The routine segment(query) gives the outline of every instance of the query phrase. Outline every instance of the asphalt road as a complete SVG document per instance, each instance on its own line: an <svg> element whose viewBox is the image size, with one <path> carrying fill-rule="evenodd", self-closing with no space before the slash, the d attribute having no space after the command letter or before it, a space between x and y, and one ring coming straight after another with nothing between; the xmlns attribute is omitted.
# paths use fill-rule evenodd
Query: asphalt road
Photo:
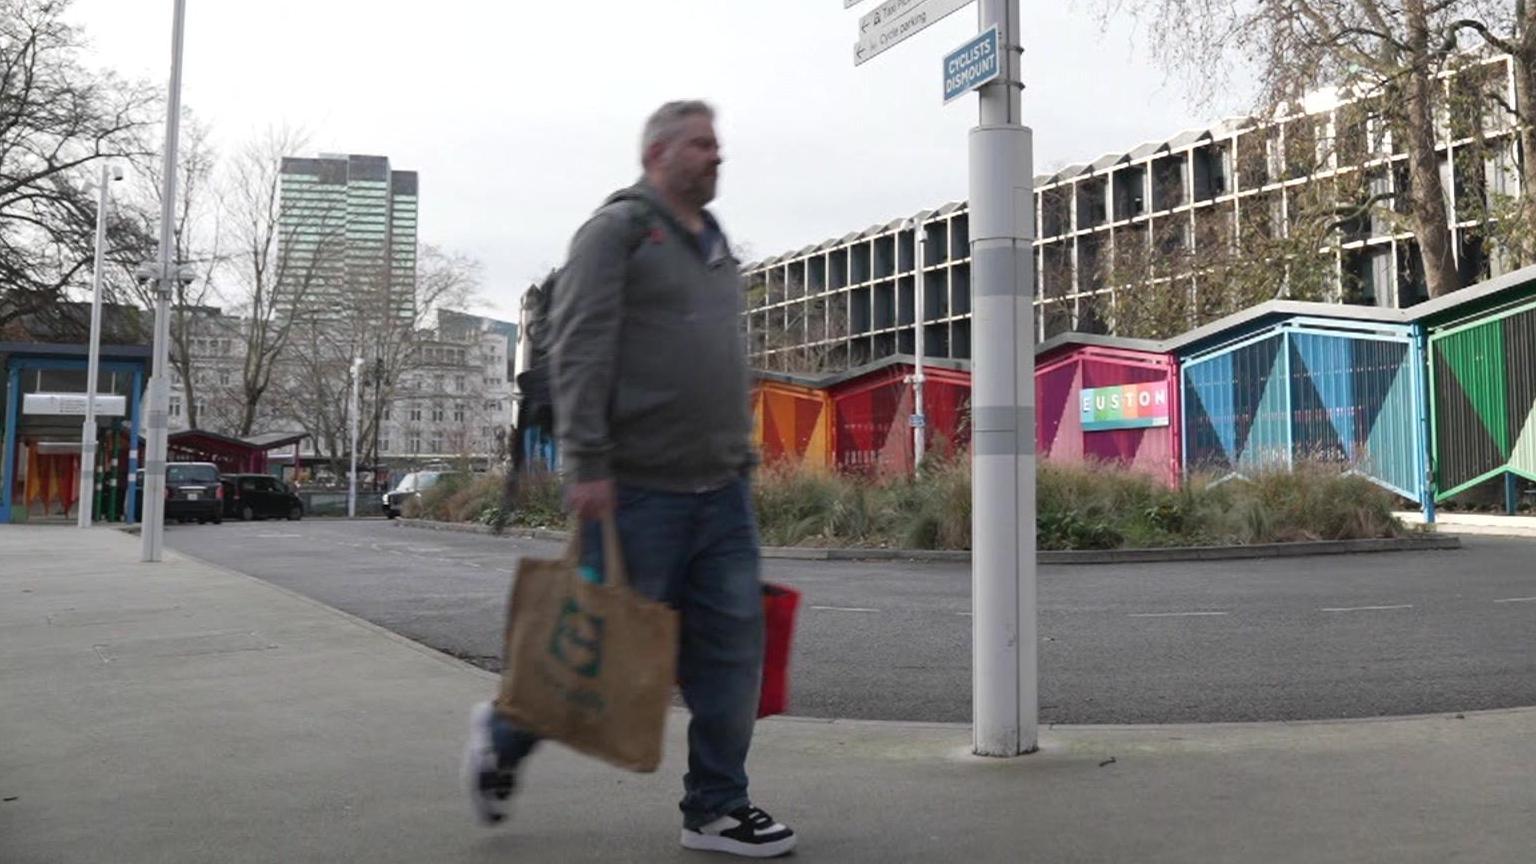
<svg viewBox="0 0 1536 864"><path fill-rule="evenodd" d="M1473 537L1462 551L1177 564L1043 567L1040 572L1041 720L1048 723L1149 723L1311 719L1430 713L1536 705L1536 542ZM382 521L305 521L170 527L166 543L173 548L288 588L493 670L499 661L502 620L511 575L518 555L554 556L554 544L416 529ZM792 669L792 713L804 716L966 722L971 713L969 568L964 565L767 561L764 576L805 592Z"/></svg>

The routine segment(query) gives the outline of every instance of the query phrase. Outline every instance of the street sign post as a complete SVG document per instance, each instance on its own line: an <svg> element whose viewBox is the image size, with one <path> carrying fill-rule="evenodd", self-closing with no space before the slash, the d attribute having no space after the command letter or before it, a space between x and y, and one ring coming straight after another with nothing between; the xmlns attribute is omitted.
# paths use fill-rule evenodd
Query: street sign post
<svg viewBox="0 0 1536 864"><path fill-rule="evenodd" d="M859 65L886 51L976 0L888 0L859 19L859 38L854 47L855 66Z"/></svg>
<svg viewBox="0 0 1536 864"><path fill-rule="evenodd" d="M1038 641L1036 595L1035 401L1033 367L1035 325L1032 299L1034 274L1033 132L1021 123L1020 0L979 0L979 37L945 58L945 99L979 88L979 123L969 133L969 224L971 267L972 350L971 447L972 470L973 748L977 755L1011 757L1038 750ZM854 61L859 66L968 4L972 0L888 0L860 19Z"/></svg>
<svg viewBox="0 0 1536 864"><path fill-rule="evenodd" d="M1001 73L997 27L993 26L945 56L943 62L943 100L946 104L996 79Z"/></svg>

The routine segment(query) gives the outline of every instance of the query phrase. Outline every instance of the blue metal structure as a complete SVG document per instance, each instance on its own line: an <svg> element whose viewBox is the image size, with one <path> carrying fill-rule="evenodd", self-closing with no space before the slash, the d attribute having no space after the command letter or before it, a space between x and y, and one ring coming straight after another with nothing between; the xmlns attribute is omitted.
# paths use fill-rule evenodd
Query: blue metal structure
<svg viewBox="0 0 1536 864"><path fill-rule="evenodd" d="M18 430L21 421L23 373L29 371L86 371L87 361L83 345L18 344L6 344L5 378L7 382L4 417L3 455L0 459L0 524L9 524L13 518L13 490L16 473ZM141 431L142 394L150 363L147 348L103 346L99 369L104 374L118 373L131 378L128 402L131 441L137 442ZM129 447L124 521L137 522L135 495L138 447Z"/></svg>
<svg viewBox="0 0 1536 864"><path fill-rule="evenodd" d="M1299 461L1333 463L1360 474L1399 495L1432 509L1434 496L1429 492L1425 366L1421 339L1412 325L1369 320L1358 314L1338 318L1309 315L1247 315L1260 326L1235 327L1217 322L1179 351L1185 473L1205 470L1241 476L1268 469L1290 469Z"/></svg>

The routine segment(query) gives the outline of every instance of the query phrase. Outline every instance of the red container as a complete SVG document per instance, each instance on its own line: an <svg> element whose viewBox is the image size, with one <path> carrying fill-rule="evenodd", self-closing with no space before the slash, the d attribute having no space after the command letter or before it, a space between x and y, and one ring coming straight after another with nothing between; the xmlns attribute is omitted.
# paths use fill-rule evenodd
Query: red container
<svg viewBox="0 0 1536 864"><path fill-rule="evenodd" d="M763 595L765 619L765 647L762 682L758 714L760 718L782 713L787 710L789 694L789 669L796 613L800 600L800 592L785 586L764 582Z"/></svg>
<svg viewBox="0 0 1536 864"><path fill-rule="evenodd" d="M913 438L909 421L914 412L912 384L907 381L915 367L904 362L880 364L868 371L851 375L830 385L835 421L835 459L838 470L875 476L909 476L914 470ZM926 417L925 440L929 455L945 444L955 450L968 449L971 434L968 421L970 398L970 372L928 364L925 368L924 408Z"/></svg>

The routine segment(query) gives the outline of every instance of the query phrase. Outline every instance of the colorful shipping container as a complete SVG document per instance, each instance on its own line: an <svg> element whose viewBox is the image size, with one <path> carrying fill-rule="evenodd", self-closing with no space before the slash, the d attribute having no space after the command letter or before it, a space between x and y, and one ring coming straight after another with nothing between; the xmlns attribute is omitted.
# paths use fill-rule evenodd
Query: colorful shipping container
<svg viewBox="0 0 1536 864"><path fill-rule="evenodd" d="M1176 360L1155 342L1066 333L1041 345L1036 356L1037 453L1041 459L1108 462L1154 475L1170 485L1177 485L1180 475L1179 395Z"/></svg>
<svg viewBox="0 0 1536 864"><path fill-rule="evenodd" d="M1431 448L1437 501L1455 497L1493 479L1504 478L1506 507L1512 511L1517 507L1516 485L1518 478L1536 482L1536 270L1526 269L1410 310L1421 324L1428 347L1431 390Z"/></svg>
<svg viewBox="0 0 1536 864"><path fill-rule="evenodd" d="M914 395L910 377L916 371L909 357L898 356L831 378L826 384L833 402L835 422L835 464L838 470L882 476L899 476L912 473L915 466L913 431ZM929 454L968 448L970 436L969 420L970 376L967 364L957 361L929 361L924 368L924 440Z"/></svg>
<svg viewBox="0 0 1536 864"><path fill-rule="evenodd" d="M1313 461L1360 474L1433 514L1434 504L1503 477L1506 504L1513 510L1521 482L1536 482L1536 271L1534 266L1406 310L1283 301L1265 303L1161 343L1068 333L1040 345L1036 355L1036 446L1041 459L1105 462L1152 474L1173 485L1196 471L1239 477ZM817 377L764 375L755 398L759 441L767 458L880 476L908 475L913 470L911 357L894 357L841 374ZM966 447L969 437L969 363L936 360L927 365L926 412L929 448Z"/></svg>
<svg viewBox="0 0 1536 864"><path fill-rule="evenodd" d="M1276 301L1225 319L1172 341L1180 365L1184 469L1245 477L1269 469L1289 469L1303 461L1327 463L1357 472L1411 501L1422 503L1428 499L1427 432L1422 354L1412 325L1388 321L1396 312Z"/></svg>
<svg viewBox="0 0 1536 864"><path fill-rule="evenodd" d="M833 464L832 400L825 390L819 389L809 380L796 376L762 373L753 395L754 428L763 461L772 465L786 464L820 470L830 469Z"/></svg>

